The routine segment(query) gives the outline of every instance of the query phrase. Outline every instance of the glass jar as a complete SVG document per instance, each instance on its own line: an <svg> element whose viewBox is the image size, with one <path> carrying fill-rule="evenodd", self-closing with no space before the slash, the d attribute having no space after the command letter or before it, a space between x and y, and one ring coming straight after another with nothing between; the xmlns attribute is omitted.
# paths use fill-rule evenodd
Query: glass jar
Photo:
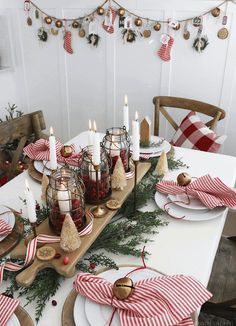
<svg viewBox="0 0 236 326"><path fill-rule="evenodd" d="M63 167L51 173L49 180L49 184L47 188L46 195L47 204L49 209L49 225L51 229L55 234L60 235L62 227L66 214L69 213L74 221L76 227L79 232L86 226L85 208L84 193L84 186L82 180L78 177L76 173L67 167Z"/></svg>
<svg viewBox="0 0 236 326"><path fill-rule="evenodd" d="M120 156L126 173L130 171L130 167L129 162L131 154L130 153L130 148L131 140L129 135L124 125L124 127L120 128L121 127L116 127L110 128L106 130L106 134L103 139L103 145L104 147L108 152L111 158L112 162L112 172L113 170L118 157Z"/></svg>
<svg viewBox="0 0 236 326"><path fill-rule="evenodd" d="M85 189L85 199L86 203L93 204L98 204L102 203L106 201L110 198L112 192L111 187L111 161L109 156L105 149L102 146L100 151L101 159L101 163L98 172L97 170L98 184L96 178L96 173L95 168L92 162L92 154L93 146L88 146L82 149L82 154L79 160L79 175L84 183Z"/></svg>

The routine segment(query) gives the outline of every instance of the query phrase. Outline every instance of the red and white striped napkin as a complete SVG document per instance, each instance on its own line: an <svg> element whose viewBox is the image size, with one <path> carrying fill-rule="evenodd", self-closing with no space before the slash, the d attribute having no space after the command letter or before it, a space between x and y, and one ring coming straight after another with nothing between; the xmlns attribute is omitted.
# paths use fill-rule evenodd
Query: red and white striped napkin
<svg viewBox="0 0 236 326"><path fill-rule="evenodd" d="M0 218L0 236L7 235L11 233L12 231L12 227L7 224L4 220Z"/></svg>
<svg viewBox="0 0 236 326"><path fill-rule="evenodd" d="M0 324L1 326L5 326L11 317L18 306L19 305L19 301L8 297L3 295L0 295Z"/></svg>
<svg viewBox="0 0 236 326"><path fill-rule="evenodd" d="M117 312L120 318L121 326L132 326L136 325L143 326L165 326L178 325L187 326L194 325L190 315L206 301L212 296L202 284L194 278L182 275L172 276L154 277L136 282L134 285L135 288L133 293L128 299L120 301L113 296L112 288L113 284L100 277L86 273L79 273L74 284L76 291L94 301L98 303L112 306L117 309Z"/></svg>
<svg viewBox="0 0 236 326"><path fill-rule="evenodd" d="M23 151L30 159L37 160L42 161L40 160L45 160L49 161L50 155L49 141L44 139L39 139L39 140L26 146ZM72 155L68 158L64 158L61 154L60 151L61 149L64 145L58 141L56 141L56 147L57 161L63 163L65 163L69 165L78 166L78 160L81 154L79 153L75 153L75 145L73 144L69 146L71 146L73 151Z"/></svg>
<svg viewBox="0 0 236 326"><path fill-rule="evenodd" d="M178 186L177 182L171 181L163 181L159 182L156 186L156 190L162 193L175 195L178 194L185 193L192 196L197 198L207 207L211 209L220 206L224 206L232 208L236 208L236 192L234 189L230 188L223 183L218 177L214 178L213 179L210 175L206 175L199 178L192 182L187 186Z"/></svg>

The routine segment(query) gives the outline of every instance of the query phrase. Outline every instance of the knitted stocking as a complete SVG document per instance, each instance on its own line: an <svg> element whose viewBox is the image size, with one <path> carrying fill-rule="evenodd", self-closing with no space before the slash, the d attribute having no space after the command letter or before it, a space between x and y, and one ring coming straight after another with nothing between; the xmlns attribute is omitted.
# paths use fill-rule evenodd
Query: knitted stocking
<svg viewBox="0 0 236 326"><path fill-rule="evenodd" d="M113 33L114 31L114 22L117 14L115 9L110 6L109 9L109 10L102 25L105 30L109 33Z"/></svg>
<svg viewBox="0 0 236 326"><path fill-rule="evenodd" d="M63 46L66 51L70 54L73 54L73 50L71 46L71 36L72 36L70 31L65 31L64 38L64 44Z"/></svg>
<svg viewBox="0 0 236 326"><path fill-rule="evenodd" d="M158 54L161 59L165 61L170 61L171 59L170 53L171 49L172 46L174 42L174 38L170 36L169 35L169 40L167 44L162 44L161 48L159 49Z"/></svg>

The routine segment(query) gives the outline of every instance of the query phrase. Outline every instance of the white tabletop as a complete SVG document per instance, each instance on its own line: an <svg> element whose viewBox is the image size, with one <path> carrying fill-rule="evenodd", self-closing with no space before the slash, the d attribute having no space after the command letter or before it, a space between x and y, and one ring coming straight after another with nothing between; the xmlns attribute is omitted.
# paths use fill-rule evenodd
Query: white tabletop
<svg viewBox="0 0 236 326"><path fill-rule="evenodd" d="M147 243L146 250L153 254L147 259L147 265L157 269L162 272L171 275L179 273L194 276L206 286L207 286L216 252L227 214L227 209L219 217L208 221L196 222L173 219L166 217L169 222L168 226L160 227L159 233L151 237L153 242ZM189 166L189 169L183 168L182 171L186 171L192 176L201 176L209 173L213 178L217 176L227 185L233 187L236 180L236 157L229 156L198 151L181 148L175 148L175 158L181 158L183 162ZM28 179L31 188L35 195L35 199L40 202L40 184L29 177L27 171L0 188L0 193L1 203L19 210L24 207L19 197L25 198L24 191L25 184L24 179ZM51 301L48 302L38 325L41 326L52 324L52 316L54 326L61 326L61 313L64 302L72 287L73 278L64 281L53 299L57 300L57 307L52 306ZM127 263L134 264L140 264L140 259L133 257L109 255L108 256L114 258L117 264ZM71 140L75 144L78 149L86 144L87 136L83 133ZM181 170L177 170L169 173L168 178L176 179ZM25 308L33 318L34 315L34 306L30 305ZM145 208L148 210L155 209L157 204L151 203ZM6 281L1 288L1 293L7 287ZM24 298L20 298L22 305L25 303Z"/></svg>

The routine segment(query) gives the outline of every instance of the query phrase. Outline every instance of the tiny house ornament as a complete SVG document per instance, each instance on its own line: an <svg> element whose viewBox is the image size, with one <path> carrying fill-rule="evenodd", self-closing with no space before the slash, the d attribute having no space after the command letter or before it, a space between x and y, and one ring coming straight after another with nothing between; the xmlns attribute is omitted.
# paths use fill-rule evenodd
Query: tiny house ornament
<svg viewBox="0 0 236 326"><path fill-rule="evenodd" d="M148 146L150 145L151 135L151 120L147 116L141 121L140 126L140 144L147 147Z"/></svg>

